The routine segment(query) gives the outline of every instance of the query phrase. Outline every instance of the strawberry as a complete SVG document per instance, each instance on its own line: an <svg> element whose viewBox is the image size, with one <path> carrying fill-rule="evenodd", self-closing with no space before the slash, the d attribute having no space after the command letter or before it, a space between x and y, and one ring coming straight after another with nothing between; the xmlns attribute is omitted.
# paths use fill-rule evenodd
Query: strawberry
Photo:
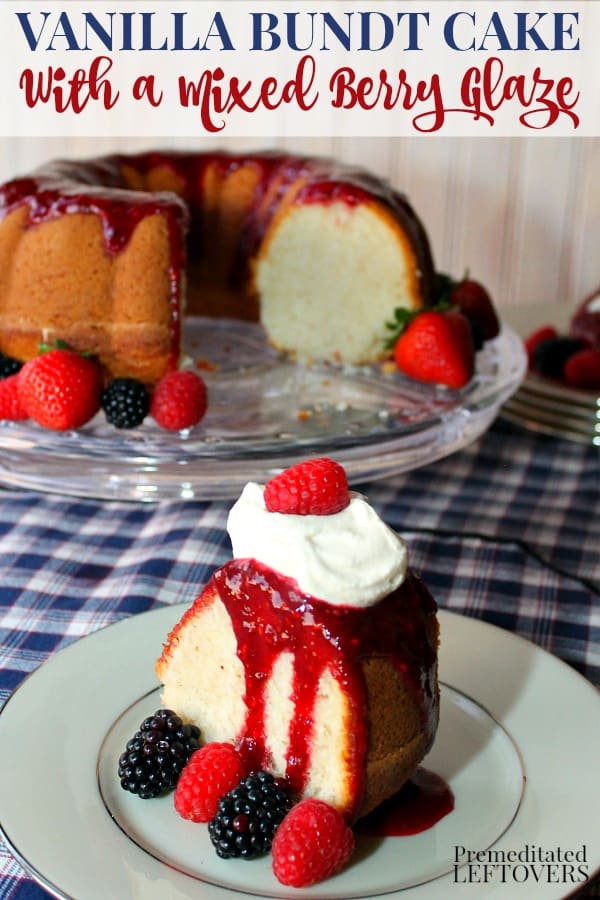
<svg viewBox="0 0 600 900"><path fill-rule="evenodd" d="M530 366L533 364L536 351L539 345L547 341L552 340L558 337L558 332L553 326L545 325L532 332L524 342Z"/></svg>
<svg viewBox="0 0 600 900"><path fill-rule="evenodd" d="M563 377L567 384L574 387L589 389L600 389L600 351L592 348L584 348L571 355L565 364L563 371Z"/></svg>
<svg viewBox="0 0 600 900"><path fill-rule="evenodd" d="M462 313L450 310L427 310L414 314L397 340L394 349L394 358L399 369L407 375L420 381L445 385L452 388L463 388L470 380L473 374L475 354L470 324Z"/></svg>
<svg viewBox="0 0 600 900"><path fill-rule="evenodd" d="M209 822L216 814L219 800L237 785L245 773L241 758L232 744L212 742L195 751L188 762L179 778L174 797L174 806L181 817L195 822Z"/></svg>
<svg viewBox="0 0 600 900"><path fill-rule="evenodd" d="M167 373L156 386L151 401L150 413L160 427L169 430L176 431L190 428L200 422L207 410L207 395L206 386L202 378L190 369Z"/></svg>
<svg viewBox="0 0 600 900"><path fill-rule="evenodd" d="M0 419L11 421L15 421L27 419L28 415L21 405L18 395L18 388L19 374L17 373L0 379Z"/></svg>
<svg viewBox="0 0 600 900"><path fill-rule="evenodd" d="M99 409L102 381L100 369L93 360L66 349L60 348L45 352L25 363L19 374L18 392L19 400L27 415L46 428L59 431L78 428L90 420Z"/></svg>
<svg viewBox="0 0 600 900"><path fill-rule="evenodd" d="M265 505L268 511L299 515L327 515L339 512L349 504L349 494L346 473L342 466L333 460L324 457L306 460L291 467L278 474L266 484L264 492Z"/></svg>
<svg viewBox="0 0 600 900"><path fill-rule="evenodd" d="M466 276L461 282L454 283L449 292L449 301L452 306L456 307L469 321L473 330L473 338L476 351L480 349L484 342L493 339L499 334L500 328L499 320L487 289L480 283Z"/></svg>
<svg viewBox="0 0 600 900"><path fill-rule="evenodd" d="M272 863L274 874L282 884L295 887L307 887L332 876L341 870L351 857L354 850L354 835L340 812L325 802L312 798L308 798L299 802L286 816L276 831L272 847Z"/></svg>

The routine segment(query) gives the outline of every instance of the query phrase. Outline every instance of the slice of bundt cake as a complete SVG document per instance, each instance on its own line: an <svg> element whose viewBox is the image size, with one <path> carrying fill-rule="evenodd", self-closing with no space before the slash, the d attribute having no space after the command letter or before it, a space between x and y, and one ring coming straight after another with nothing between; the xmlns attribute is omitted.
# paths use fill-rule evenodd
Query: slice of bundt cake
<svg viewBox="0 0 600 900"><path fill-rule="evenodd" d="M396 306L419 308L433 295L434 273L426 232L404 198L373 176L321 160L270 154L235 156L223 153L155 153L116 155L95 160L54 162L30 176L0 186L0 351L23 360L36 354L39 342L60 339L76 349L97 355L111 375L155 381L179 360L181 323L185 313L259 320L275 346L303 358L366 362L381 357L387 322Z"/></svg>
<svg viewBox="0 0 600 900"><path fill-rule="evenodd" d="M316 515L274 511L261 486L249 484L231 511L228 522L235 558L217 571L206 587L170 634L155 670L163 685L162 703L201 728L204 740L236 743L250 768L264 768L287 779L295 794L323 799L352 819L364 814L401 788L432 745L438 720L437 648L438 632L435 602L419 578L408 569L406 547L361 496L347 492L347 504L337 512ZM314 484L323 478L310 474L311 461L283 473L290 483L306 477ZM331 483L330 461L324 462L326 482Z"/></svg>

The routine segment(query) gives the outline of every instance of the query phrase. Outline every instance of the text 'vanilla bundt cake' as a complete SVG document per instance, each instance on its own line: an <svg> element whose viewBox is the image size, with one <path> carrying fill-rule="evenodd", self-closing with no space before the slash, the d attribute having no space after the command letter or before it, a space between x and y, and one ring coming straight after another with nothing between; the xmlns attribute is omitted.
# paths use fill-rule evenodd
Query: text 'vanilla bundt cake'
<svg viewBox="0 0 600 900"><path fill-rule="evenodd" d="M309 460L278 475L265 487L249 483L229 514L228 527L235 557L218 571L170 634L155 670L163 685L162 704L199 728L204 741L234 743L250 769L264 769L286 780L294 795L317 798L340 810L350 821L363 815L400 789L431 747L437 728L439 696L437 678L438 629L435 602L420 579L409 568L405 543L385 525L363 496L349 492L342 467L330 460Z"/></svg>
<svg viewBox="0 0 600 900"><path fill-rule="evenodd" d="M96 355L113 377L127 376L153 383L179 362L182 320L186 313L261 321L272 344L305 359L336 359L352 363L370 362L383 356L385 325L396 307L420 308L434 293L434 272L425 230L404 198L374 176L323 160L276 154L175 153L153 152L137 155L115 155L94 160L53 162L31 175L0 186L0 352L24 361L37 353L40 341L61 340L74 349Z"/></svg>

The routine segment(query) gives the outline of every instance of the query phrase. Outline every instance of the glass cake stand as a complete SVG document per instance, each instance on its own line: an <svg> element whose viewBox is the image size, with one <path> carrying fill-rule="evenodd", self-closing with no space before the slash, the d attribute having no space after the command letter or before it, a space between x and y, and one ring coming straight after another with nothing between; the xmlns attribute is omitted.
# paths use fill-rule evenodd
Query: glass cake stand
<svg viewBox="0 0 600 900"><path fill-rule="evenodd" d="M463 391L427 386L403 377L394 367L297 363L271 349L260 326L243 322L192 318L185 323L184 349L189 365L196 366L208 383L209 410L198 427L179 433L165 432L149 418L137 429L122 432L107 424L101 412L80 431L52 432L31 423L0 422L0 484L73 496L150 502L163 499L231 499L248 480L266 481L278 471L312 454L333 456L346 467L350 483L368 481L417 468L463 448L486 431L506 399L514 393L524 377L526 361L521 339L507 327L477 355L476 376Z"/></svg>

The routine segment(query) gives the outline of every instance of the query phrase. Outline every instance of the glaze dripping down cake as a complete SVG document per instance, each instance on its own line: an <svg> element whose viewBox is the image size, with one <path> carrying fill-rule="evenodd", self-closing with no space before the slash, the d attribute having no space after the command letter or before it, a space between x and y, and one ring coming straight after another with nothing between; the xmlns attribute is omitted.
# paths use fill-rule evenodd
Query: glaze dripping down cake
<svg viewBox="0 0 600 900"><path fill-rule="evenodd" d="M349 492L347 505L333 515L275 513L265 506L265 492L259 484L248 484L227 520L235 557L219 569L170 634L155 670L163 685L162 703L201 729L204 740L235 743L251 768L264 768L286 779L296 795L321 799L340 810L351 820L363 815L400 789L431 747L437 728L439 698L437 676L438 629L435 602L420 578L409 569L405 543L387 527L362 496Z"/></svg>
<svg viewBox="0 0 600 900"><path fill-rule="evenodd" d="M93 160L52 162L29 177L16 179L0 186L0 351L24 361L37 353L40 341L62 340L73 348L96 355L112 377L131 376L152 383L178 364L184 314L260 320L274 346L306 359L335 359L357 364L381 357L387 322L395 307L419 308L432 298L434 273L426 232L405 198L375 176L324 160L276 154L175 153L153 152L136 155L117 155Z"/></svg>

